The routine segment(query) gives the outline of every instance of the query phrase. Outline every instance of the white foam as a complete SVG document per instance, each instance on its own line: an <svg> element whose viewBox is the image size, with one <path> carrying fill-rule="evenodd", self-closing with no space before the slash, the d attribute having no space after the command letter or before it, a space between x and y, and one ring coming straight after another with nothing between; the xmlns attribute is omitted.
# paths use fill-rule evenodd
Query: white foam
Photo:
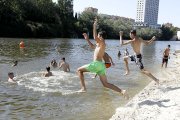
<svg viewBox="0 0 180 120"><path fill-rule="evenodd" d="M18 84L24 86L29 89L32 89L33 91L46 92L44 93L53 92L58 92L62 94L63 95L72 94L76 93L77 86L78 88L79 86L79 79L77 75L72 73L68 73L61 71L52 71L53 75L54 76L48 77L44 77L42 76L43 72L42 71L40 72L33 72L16 77L16 78L18 81L19 79Z"/></svg>

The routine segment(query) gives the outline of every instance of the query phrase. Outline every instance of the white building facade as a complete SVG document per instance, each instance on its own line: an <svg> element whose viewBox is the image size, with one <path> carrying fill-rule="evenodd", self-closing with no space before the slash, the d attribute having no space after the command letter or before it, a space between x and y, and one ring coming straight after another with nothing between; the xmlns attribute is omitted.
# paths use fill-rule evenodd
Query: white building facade
<svg viewBox="0 0 180 120"><path fill-rule="evenodd" d="M180 39L180 31L177 31L177 35L179 41Z"/></svg>
<svg viewBox="0 0 180 120"><path fill-rule="evenodd" d="M153 27L159 27L158 23L157 25L158 20L159 4L159 0L137 0L137 11L136 18L135 23L136 21L135 26Z"/></svg>

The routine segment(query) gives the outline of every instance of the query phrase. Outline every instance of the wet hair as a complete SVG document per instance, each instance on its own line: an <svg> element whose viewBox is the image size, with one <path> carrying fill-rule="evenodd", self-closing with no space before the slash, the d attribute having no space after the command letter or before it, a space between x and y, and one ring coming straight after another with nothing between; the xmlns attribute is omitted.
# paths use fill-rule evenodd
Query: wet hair
<svg viewBox="0 0 180 120"><path fill-rule="evenodd" d="M46 67L46 69L49 73L50 70L50 67L48 67L50 66Z"/></svg>
<svg viewBox="0 0 180 120"><path fill-rule="evenodd" d="M131 30L130 33L136 36L136 30Z"/></svg>
<svg viewBox="0 0 180 120"><path fill-rule="evenodd" d="M62 60L65 61L65 58L63 56Z"/></svg>
<svg viewBox="0 0 180 120"><path fill-rule="evenodd" d="M170 45L167 46L170 48Z"/></svg>
<svg viewBox="0 0 180 120"><path fill-rule="evenodd" d="M15 74L13 72L9 72L8 75L8 76L13 75Z"/></svg>
<svg viewBox="0 0 180 120"><path fill-rule="evenodd" d="M53 64L57 63L56 62L56 60L54 59L50 62Z"/></svg>
<svg viewBox="0 0 180 120"><path fill-rule="evenodd" d="M106 32L104 31L102 31L98 33L103 39L106 39L107 37Z"/></svg>

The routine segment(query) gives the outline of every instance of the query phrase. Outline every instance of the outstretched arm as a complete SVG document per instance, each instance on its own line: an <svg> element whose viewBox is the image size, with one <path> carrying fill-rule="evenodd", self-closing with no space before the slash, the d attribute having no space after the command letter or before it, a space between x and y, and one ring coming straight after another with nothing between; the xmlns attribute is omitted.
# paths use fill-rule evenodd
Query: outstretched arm
<svg viewBox="0 0 180 120"><path fill-rule="evenodd" d="M88 43L90 47L90 48L95 49L95 45L91 43L87 34L85 33L83 33L84 38Z"/></svg>
<svg viewBox="0 0 180 120"><path fill-rule="evenodd" d="M148 45L151 44L155 39L156 41L156 37L154 36L149 40L148 41L141 39L143 38L139 39L146 45Z"/></svg>
<svg viewBox="0 0 180 120"><path fill-rule="evenodd" d="M128 40L130 41L125 42L122 40L123 32L121 31L119 32L120 38L120 44L121 46L129 44L133 41L132 40Z"/></svg>
<svg viewBox="0 0 180 120"><path fill-rule="evenodd" d="M96 29L97 27L97 18L96 18L93 25L93 35L94 39L98 42L100 42L102 41L98 38Z"/></svg>

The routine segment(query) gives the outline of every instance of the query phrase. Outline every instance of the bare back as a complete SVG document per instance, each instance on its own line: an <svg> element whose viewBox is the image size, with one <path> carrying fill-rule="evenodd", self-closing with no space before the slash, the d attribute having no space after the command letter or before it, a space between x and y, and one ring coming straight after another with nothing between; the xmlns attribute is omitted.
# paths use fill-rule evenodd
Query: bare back
<svg viewBox="0 0 180 120"><path fill-rule="evenodd" d="M64 72L69 72L70 71L69 68L69 64L65 62L62 62L60 66L60 68L62 68Z"/></svg>
<svg viewBox="0 0 180 120"><path fill-rule="evenodd" d="M53 72L47 72L47 74L46 72L44 76L47 77L54 75L51 73Z"/></svg>

